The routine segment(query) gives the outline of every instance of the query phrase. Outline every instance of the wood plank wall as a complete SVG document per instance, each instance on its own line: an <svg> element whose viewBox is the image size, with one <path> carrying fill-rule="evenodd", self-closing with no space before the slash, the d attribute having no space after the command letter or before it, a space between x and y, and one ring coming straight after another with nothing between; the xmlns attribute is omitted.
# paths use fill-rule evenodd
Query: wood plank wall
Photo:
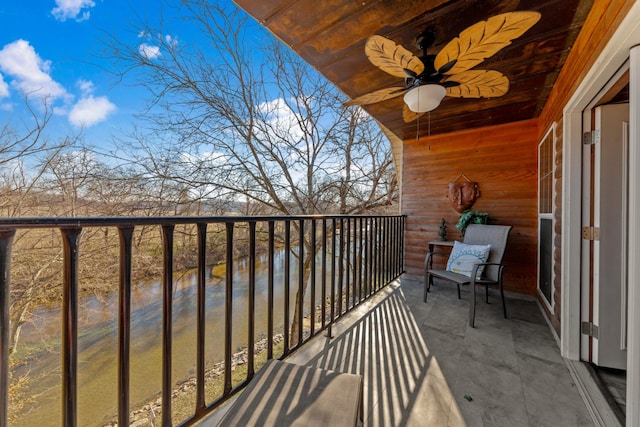
<svg viewBox="0 0 640 427"><path fill-rule="evenodd" d="M564 143L563 138L563 110L569 99L577 89L604 47L608 42L635 1L631 0L595 0L593 5L580 33L577 38L540 116L539 137L540 140L555 121L557 138L556 145L555 183L554 238L554 298L555 304L552 311L547 308L545 304L541 304L556 332L560 335L561 309L561 277L562 193L562 151ZM575 190L579 195L580 189Z"/></svg>
<svg viewBox="0 0 640 427"><path fill-rule="evenodd" d="M454 228L459 215L451 206L446 196L447 185L463 173L470 179L479 183L481 194L472 208L488 212L495 219L492 223L514 225L505 261L508 266L505 270L505 286L507 290L533 295L536 291L537 277L537 163L538 121L535 119L504 125L434 136L417 140L404 140L402 189L402 213L407 215L405 242L405 266L408 274L422 275L424 257L427 251L427 242L437 238L441 217L447 221L449 239L460 239L459 231Z"/></svg>

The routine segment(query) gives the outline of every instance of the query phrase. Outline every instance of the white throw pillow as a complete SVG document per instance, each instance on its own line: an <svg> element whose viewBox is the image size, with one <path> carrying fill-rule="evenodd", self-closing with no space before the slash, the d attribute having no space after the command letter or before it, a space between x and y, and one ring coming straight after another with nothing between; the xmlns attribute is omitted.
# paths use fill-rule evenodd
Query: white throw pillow
<svg viewBox="0 0 640 427"><path fill-rule="evenodd" d="M470 277L475 264L487 262L491 246L489 244L483 245L471 245L456 241L455 242L447 264L446 270L465 275ZM485 266L482 266L478 268L476 279L480 279Z"/></svg>

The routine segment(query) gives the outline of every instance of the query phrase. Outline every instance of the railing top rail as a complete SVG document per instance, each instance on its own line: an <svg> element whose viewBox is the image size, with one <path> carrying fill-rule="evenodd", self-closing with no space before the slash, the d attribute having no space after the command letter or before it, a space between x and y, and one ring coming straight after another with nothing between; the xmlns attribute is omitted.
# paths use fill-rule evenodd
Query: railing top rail
<svg viewBox="0 0 640 427"><path fill-rule="evenodd" d="M61 227L89 227L112 226L153 225L188 224L215 223L240 222L249 222L311 220L350 218L392 218L401 217L405 215L343 215L333 214L331 215L314 215L246 216L231 215L227 216L130 216L102 217L0 217L0 229L7 228L38 228Z"/></svg>

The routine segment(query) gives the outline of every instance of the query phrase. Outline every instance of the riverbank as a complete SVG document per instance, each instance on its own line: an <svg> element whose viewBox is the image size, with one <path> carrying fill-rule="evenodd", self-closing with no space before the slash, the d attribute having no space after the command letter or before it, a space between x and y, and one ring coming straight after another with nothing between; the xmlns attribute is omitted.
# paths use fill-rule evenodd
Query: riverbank
<svg viewBox="0 0 640 427"><path fill-rule="evenodd" d="M179 423L193 414L196 397L196 378L192 377L176 385L172 393L172 416L174 423ZM162 405L162 397L159 393L153 400L134 410L130 414L130 427L139 427L156 426L161 423ZM224 379L224 362L220 362L205 371L205 394L215 396L214 399L221 395ZM231 361L232 383L237 383L246 380L248 357L248 349L245 348L233 354ZM255 369L259 369L267 360L267 350L268 340L265 338L256 343L254 348L255 354ZM280 332L273 337L274 351L277 355L282 349L283 336ZM103 424L103 427L118 427L117 420Z"/></svg>

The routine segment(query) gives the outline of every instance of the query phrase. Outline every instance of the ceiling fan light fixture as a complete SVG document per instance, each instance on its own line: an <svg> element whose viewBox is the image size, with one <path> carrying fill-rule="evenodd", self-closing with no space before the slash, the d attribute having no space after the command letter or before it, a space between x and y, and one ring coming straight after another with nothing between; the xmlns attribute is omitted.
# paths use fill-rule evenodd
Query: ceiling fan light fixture
<svg viewBox="0 0 640 427"><path fill-rule="evenodd" d="M404 101L410 110L417 113L422 113L431 111L438 107L446 94L446 90L442 85L436 84L424 84L411 89L404 94Z"/></svg>

